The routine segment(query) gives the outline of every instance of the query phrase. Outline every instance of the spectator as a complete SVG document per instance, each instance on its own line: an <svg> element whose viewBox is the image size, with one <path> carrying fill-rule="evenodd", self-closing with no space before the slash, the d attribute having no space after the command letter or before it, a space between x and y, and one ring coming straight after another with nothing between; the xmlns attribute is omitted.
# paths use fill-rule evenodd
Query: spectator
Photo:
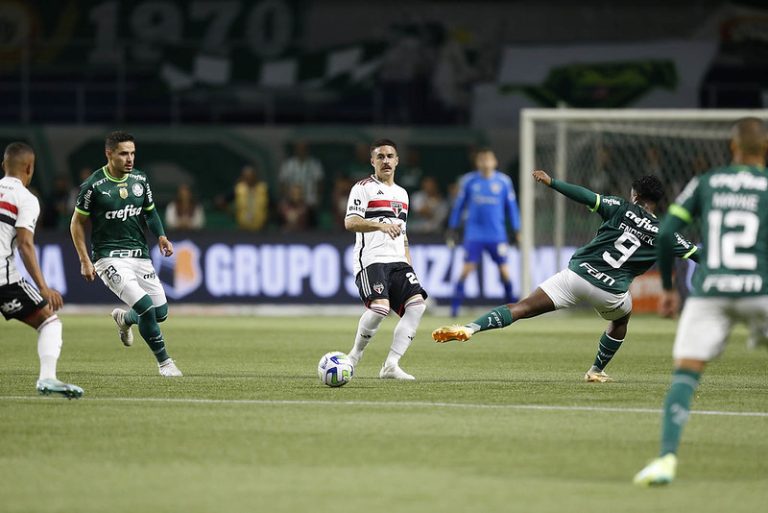
<svg viewBox="0 0 768 513"><path fill-rule="evenodd" d="M441 233L449 212L449 204L441 193L437 182L433 177L427 176L421 180L421 188L412 197L410 208L410 215L413 217L408 221L411 226L410 231L417 233Z"/></svg>
<svg viewBox="0 0 768 513"><path fill-rule="evenodd" d="M304 198L304 192L301 186L297 184L292 184L288 189L287 195L279 202L278 211L280 218L281 229L285 232L297 232L306 231L309 226L310 209Z"/></svg>
<svg viewBox="0 0 768 513"><path fill-rule="evenodd" d="M406 159L404 165L401 165L398 171L398 184L405 189L411 194L416 190L420 183L423 172L421 165L421 153L415 148L410 148L406 154Z"/></svg>
<svg viewBox="0 0 768 513"><path fill-rule="evenodd" d="M324 174L323 168L320 162L309 154L308 145L303 141L297 141L294 145L294 155L285 160L281 166L278 177L281 193L286 196L291 185L300 185L307 205L313 210L317 209L322 194L321 187Z"/></svg>
<svg viewBox="0 0 768 513"><path fill-rule="evenodd" d="M344 176L340 176L335 180L332 196L332 203L334 228L344 230L344 221L347 211L347 202L350 191L353 185L353 181ZM370 151L366 145L366 152Z"/></svg>
<svg viewBox="0 0 768 513"><path fill-rule="evenodd" d="M370 176L373 172L371 161L370 149L368 143L357 143L355 146L355 157L354 161L350 162L346 169L344 175L353 182L357 182ZM350 191L348 189L344 194L345 209L346 207L346 200Z"/></svg>
<svg viewBox="0 0 768 513"><path fill-rule="evenodd" d="M186 184L180 184L178 187L176 197L167 207L165 213L165 223L167 228L185 230L200 229L204 226L205 220L204 208L197 202L193 195L190 187Z"/></svg>
<svg viewBox="0 0 768 513"><path fill-rule="evenodd" d="M69 225L70 218L74 209L74 203L70 206L72 191L71 178L66 175L60 175L55 177L53 184L53 190L49 200L43 203L45 206L41 216L42 220L42 226L45 228L51 228L58 229Z"/></svg>
<svg viewBox="0 0 768 513"><path fill-rule="evenodd" d="M234 189L235 213L235 217L239 228L248 230L257 231L262 230L267 222L268 214L268 193L267 184L261 180L258 171L254 166L247 165L242 168L241 176Z"/></svg>

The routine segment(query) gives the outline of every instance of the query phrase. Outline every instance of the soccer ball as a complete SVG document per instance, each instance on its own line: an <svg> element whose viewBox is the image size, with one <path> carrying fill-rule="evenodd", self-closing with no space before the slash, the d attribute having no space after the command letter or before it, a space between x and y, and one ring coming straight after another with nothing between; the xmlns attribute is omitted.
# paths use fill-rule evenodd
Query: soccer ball
<svg viewBox="0 0 768 513"><path fill-rule="evenodd" d="M331 387L339 387L344 385L350 381L354 373L354 369L346 354L338 351L336 352L329 352L322 357L318 365L318 375L322 383Z"/></svg>

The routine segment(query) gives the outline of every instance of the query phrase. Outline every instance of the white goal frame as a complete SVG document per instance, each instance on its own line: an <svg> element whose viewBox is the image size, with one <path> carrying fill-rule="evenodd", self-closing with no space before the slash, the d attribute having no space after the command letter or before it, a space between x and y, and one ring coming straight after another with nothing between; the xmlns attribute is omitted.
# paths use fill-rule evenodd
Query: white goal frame
<svg viewBox="0 0 768 513"><path fill-rule="evenodd" d="M520 111L520 150L519 189L521 220L520 245L521 291L524 297L533 290L532 259L534 248L535 185L530 173L535 169L536 134L535 130L536 122L600 121L654 121L659 122L670 121L734 121L742 117L753 116L768 121L768 109L756 110L710 110L688 109L581 109L559 108L554 109L528 108ZM567 175L567 147L565 123L561 123L557 126L555 148L555 168L550 170L555 178L564 179ZM553 228L556 251L560 251L563 245L564 231L563 222L565 199L557 193L553 199L555 216L555 224Z"/></svg>

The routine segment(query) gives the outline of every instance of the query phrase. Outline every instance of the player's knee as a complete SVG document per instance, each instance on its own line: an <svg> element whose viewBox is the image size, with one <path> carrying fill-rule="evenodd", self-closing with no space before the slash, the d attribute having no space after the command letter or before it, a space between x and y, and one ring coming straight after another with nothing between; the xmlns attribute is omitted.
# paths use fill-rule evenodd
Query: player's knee
<svg viewBox="0 0 768 513"><path fill-rule="evenodd" d="M390 311L389 305L380 303L371 303L368 307L369 311L370 311L382 317L382 318L387 317Z"/></svg>
<svg viewBox="0 0 768 513"><path fill-rule="evenodd" d="M168 317L168 304L165 303L154 308L155 312L156 322L160 323L164 322Z"/></svg>
<svg viewBox="0 0 768 513"><path fill-rule="evenodd" d="M151 299L147 294L138 301L132 306L133 310L137 313L139 317L143 317L151 313L154 317L154 308L153 303Z"/></svg>
<svg viewBox="0 0 768 513"><path fill-rule="evenodd" d="M418 299L410 302L405 305L406 312L410 313L419 317L423 316L426 310L426 302L422 299Z"/></svg>

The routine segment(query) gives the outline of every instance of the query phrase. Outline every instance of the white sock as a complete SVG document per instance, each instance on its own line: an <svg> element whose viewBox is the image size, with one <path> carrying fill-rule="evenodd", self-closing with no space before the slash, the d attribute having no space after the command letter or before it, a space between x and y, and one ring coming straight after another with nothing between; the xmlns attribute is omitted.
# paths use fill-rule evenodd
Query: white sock
<svg viewBox="0 0 768 513"><path fill-rule="evenodd" d="M56 379L56 369L57 361L61 352L62 343L62 324L56 315L52 315L41 324L38 328L38 353L40 361L40 370L39 379Z"/></svg>
<svg viewBox="0 0 768 513"><path fill-rule="evenodd" d="M423 299L417 299L406 304L403 315L394 330L393 342L385 363L386 366L395 366L399 364L399 360L407 350L415 336L417 328L426 309L425 303Z"/></svg>
<svg viewBox="0 0 768 513"><path fill-rule="evenodd" d="M373 304L363 314L360 319L353 348L350 352L355 358L359 359L366 347L377 331L382 321L389 314L389 308L377 304Z"/></svg>

